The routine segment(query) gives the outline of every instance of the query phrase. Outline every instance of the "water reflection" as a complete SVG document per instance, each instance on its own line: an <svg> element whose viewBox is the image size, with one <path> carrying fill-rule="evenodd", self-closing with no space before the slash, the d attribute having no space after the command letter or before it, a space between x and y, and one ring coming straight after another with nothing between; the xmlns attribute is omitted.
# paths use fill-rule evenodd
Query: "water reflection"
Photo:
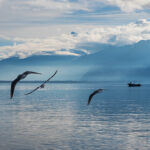
<svg viewBox="0 0 150 150"><path fill-rule="evenodd" d="M31 150L49 150L47 149L56 150L67 150L92 149L96 150L103 149L110 150L122 149L120 150L133 149L147 149L150 145L150 113L149 108L150 104L149 99L149 94L150 86L145 86L138 88L129 88L123 85L92 84L47 84L45 88L31 95L25 96L24 94L38 85L36 84L20 84L16 89L14 100L10 100L8 95L9 91L6 87L8 87L7 83L0 86L0 127L0 145L1 149L12 150ZM108 89L104 92L96 95L89 106L87 106L88 97L91 92L98 88L103 88Z"/></svg>

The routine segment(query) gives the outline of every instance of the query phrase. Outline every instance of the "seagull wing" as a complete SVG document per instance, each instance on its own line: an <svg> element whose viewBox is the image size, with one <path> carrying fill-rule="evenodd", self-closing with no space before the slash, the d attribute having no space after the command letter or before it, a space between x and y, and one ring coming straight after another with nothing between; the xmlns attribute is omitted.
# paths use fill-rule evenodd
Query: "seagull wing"
<svg viewBox="0 0 150 150"><path fill-rule="evenodd" d="M10 94L10 98L12 98L14 93L15 87L18 82L23 79L29 74L41 74L41 73L29 71L27 71L23 73L19 75L18 75L16 79L12 81L11 85Z"/></svg>
<svg viewBox="0 0 150 150"><path fill-rule="evenodd" d="M24 94L27 95L28 95L32 93L40 88L40 86L37 87L33 90L31 92Z"/></svg>
<svg viewBox="0 0 150 150"><path fill-rule="evenodd" d="M12 80L10 93L10 98L12 98L14 93L14 92L17 82L19 82L19 79L17 77L13 82Z"/></svg>
<svg viewBox="0 0 150 150"><path fill-rule="evenodd" d="M99 89L90 94L88 101L88 105L89 105L94 95L102 91L103 91L103 89Z"/></svg>
<svg viewBox="0 0 150 150"><path fill-rule="evenodd" d="M56 69L56 72L49 78L45 81L39 86L35 88L35 89L30 92L25 94L26 95L28 95L32 93L37 90L43 85L56 75L57 71Z"/></svg>
<svg viewBox="0 0 150 150"><path fill-rule="evenodd" d="M40 73L31 71L27 71L22 74L42 74Z"/></svg>
<svg viewBox="0 0 150 150"><path fill-rule="evenodd" d="M89 105L92 99L92 98L95 94L92 93L89 97L88 101L88 105Z"/></svg>
<svg viewBox="0 0 150 150"><path fill-rule="evenodd" d="M40 86L46 83L47 82L56 75L57 71L56 69L56 72L49 78L40 85Z"/></svg>

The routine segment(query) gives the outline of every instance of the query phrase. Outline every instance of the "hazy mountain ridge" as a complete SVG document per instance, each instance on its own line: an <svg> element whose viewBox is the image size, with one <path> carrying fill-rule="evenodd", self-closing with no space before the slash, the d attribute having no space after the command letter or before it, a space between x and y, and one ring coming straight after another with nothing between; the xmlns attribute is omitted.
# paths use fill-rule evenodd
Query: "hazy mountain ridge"
<svg viewBox="0 0 150 150"><path fill-rule="evenodd" d="M13 57L0 61L0 64L9 65L26 65L24 66L29 65L27 66L32 65L30 66L37 65L56 65L61 64L65 63L64 64L73 59L77 57L75 56L59 55L33 55L35 56L26 57L28 58L21 59L17 57Z"/></svg>
<svg viewBox="0 0 150 150"><path fill-rule="evenodd" d="M137 80L144 79L142 78L148 79L150 75L150 58L149 60L150 54L150 42L149 40L147 41L140 41L140 42L133 45L121 46L119 47L115 46L111 46L106 49L88 56L84 56L78 60L78 63L82 62L82 66L83 65L89 64L94 66L86 73L85 73L83 78L91 80L96 80L103 79L107 80L111 78L116 79L129 79L133 80L133 79Z"/></svg>
<svg viewBox="0 0 150 150"><path fill-rule="evenodd" d="M77 64L80 63L84 64L103 65L114 65L112 66L128 65L126 66L133 64L131 65L136 65L140 62L145 64L146 62L149 66L150 62L149 60L150 52L150 40L146 41L141 41L138 43L132 45L122 46L109 46L104 49L100 51L89 55L83 56L79 58Z"/></svg>
<svg viewBox="0 0 150 150"><path fill-rule="evenodd" d="M100 46L100 51L97 52L92 54L79 56L53 55L37 55L29 57L24 59L20 59L15 57L10 58L0 61L0 66L3 66L0 68L3 68L8 65L13 66L15 68L23 66L30 66L31 68L35 68L38 66L42 71L42 67L49 67L58 68L58 66L63 70L62 73L65 72L65 76L67 73L71 80L75 80L76 76L81 77L81 80L97 80L120 79L141 79L145 78L148 79L150 75L150 40L146 40L148 41L141 41L135 44L131 45L121 46L105 45L101 47ZM7 70L6 67L5 70Z"/></svg>

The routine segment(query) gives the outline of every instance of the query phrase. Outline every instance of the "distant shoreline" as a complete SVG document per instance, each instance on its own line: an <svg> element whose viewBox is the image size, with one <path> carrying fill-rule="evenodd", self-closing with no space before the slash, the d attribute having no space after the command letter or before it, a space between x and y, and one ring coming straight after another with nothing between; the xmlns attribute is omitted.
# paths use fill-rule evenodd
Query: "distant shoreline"
<svg viewBox="0 0 150 150"><path fill-rule="evenodd" d="M67 80L65 81L50 81L47 83L110 83L108 82L116 83L120 83L120 81L75 81ZM20 81L20 83L41 83L45 81L43 81ZM1 80L0 83L10 83L13 81L7 81L3 80L5 81ZM123 82L121 83L125 83L127 82Z"/></svg>
<svg viewBox="0 0 150 150"><path fill-rule="evenodd" d="M71 81L67 80L69 81L50 81L47 83L98 83L99 82L100 84L101 81ZM20 81L20 83L41 83L45 81L43 81ZM10 83L13 81L0 81L0 83ZM103 82L104 81L102 81L102 82Z"/></svg>
<svg viewBox="0 0 150 150"><path fill-rule="evenodd" d="M93 84L102 84L100 83L105 84L110 84L108 83L116 84L120 84L127 85L128 83L128 81L76 81L68 80L62 81L56 80L58 81L50 81L46 83L50 83L53 84L51 83L60 84L83 84L81 83L86 84L90 83ZM41 81L28 81L24 80L26 81L20 81L20 83L26 83L24 84L34 83L32 84L37 83L43 83L44 81L45 80ZM12 81L1 80L0 83L11 83ZM149 85L150 83L150 81L147 82L145 81L140 83L142 83L142 85Z"/></svg>

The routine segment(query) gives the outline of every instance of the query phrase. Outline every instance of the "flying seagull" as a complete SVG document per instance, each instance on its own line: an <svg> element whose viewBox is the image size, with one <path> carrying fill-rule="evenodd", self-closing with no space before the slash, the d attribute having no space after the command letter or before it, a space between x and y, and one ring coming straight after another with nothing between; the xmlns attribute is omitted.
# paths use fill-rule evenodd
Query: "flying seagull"
<svg viewBox="0 0 150 150"><path fill-rule="evenodd" d="M103 91L103 89L98 89L96 90L92 93L90 95L88 101L88 105L89 105L91 101L93 96L98 93Z"/></svg>
<svg viewBox="0 0 150 150"><path fill-rule="evenodd" d="M12 98L14 93L15 87L18 82L23 79L29 74L42 74L40 73L29 71L27 71L23 73L18 75L16 79L11 82L11 87L10 94L10 98Z"/></svg>
<svg viewBox="0 0 150 150"><path fill-rule="evenodd" d="M26 95L28 95L34 92L40 88L44 88L45 84L46 83L52 78L56 75L57 71L56 69L56 72L49 78L45 81L39 86L34 89L30 92L25 94Z"/></svg>

